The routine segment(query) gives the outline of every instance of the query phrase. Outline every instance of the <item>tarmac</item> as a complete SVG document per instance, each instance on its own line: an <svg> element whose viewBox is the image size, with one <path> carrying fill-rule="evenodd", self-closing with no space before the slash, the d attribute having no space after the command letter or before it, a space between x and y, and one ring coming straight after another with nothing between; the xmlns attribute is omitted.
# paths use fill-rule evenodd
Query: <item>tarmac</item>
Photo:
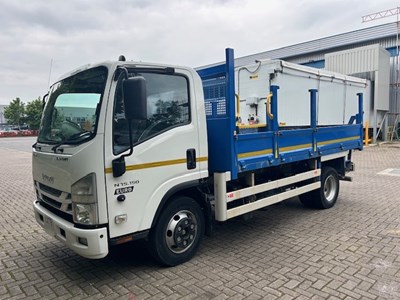
<svg viewBox="0 0 400 300"><path fill-rule="evenodd" d="M338 201L334 208L326 210L315 210L304 208L296 197L256 212L254 218L248 221L238 218L217 226L212 237L205 237L197 255L190 262L171 268L160 267L148 254L142 241L115 247L105 259L91 260L80 257L44 232L35 220L32 207L35 196L32 182L30 146L33 138L0 138L0 299L239 299L400 299L400 144L383 144L379 146L371 146L353 154L356 170L350 174L354 182L342 182Z"/></svg>

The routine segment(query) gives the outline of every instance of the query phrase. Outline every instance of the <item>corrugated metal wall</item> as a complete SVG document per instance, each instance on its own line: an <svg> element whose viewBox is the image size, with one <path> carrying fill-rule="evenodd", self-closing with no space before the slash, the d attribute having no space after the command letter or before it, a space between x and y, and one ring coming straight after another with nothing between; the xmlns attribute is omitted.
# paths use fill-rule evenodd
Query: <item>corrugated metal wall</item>
<svg viewBox="0 0 400 300"><path fill-rule="evenodd" d="M400 79L400 74L399 67L400 69L400 64L398 61L399 57L391 57L390 60L390 106L389 108L391 113L400 113L400 97L399 84L398 80ZM389 119L389 124L393 124L394 120L394 116ZM397 73L399 73L399 76L397 76Z"/></svg>
<svg viewBox="0 0 400 300"><path fill-rule="evenodd" d="M331 49L327 51L299 56L288 58L279 58L286 61L299 64L306 65L312 64L314 62L323 61L326 54L339 51L353 49L365 46L369 46L375 44L379 44L389 52L393 56L395 55L396 51L395 43L397 39L393 38L389 38L391 39L376 40L366 43L361 43L347 47L340 47L335 49Z"/></svg>
<svg viewBox="0 0 400 300"><path fill-rule="evenodd" d="M354 74L375 71L379 70L379 50L380 52L379 44L374 44L376 45L362 47L348 50L325 54L325 68L328 70L345 74Z"/></svg>

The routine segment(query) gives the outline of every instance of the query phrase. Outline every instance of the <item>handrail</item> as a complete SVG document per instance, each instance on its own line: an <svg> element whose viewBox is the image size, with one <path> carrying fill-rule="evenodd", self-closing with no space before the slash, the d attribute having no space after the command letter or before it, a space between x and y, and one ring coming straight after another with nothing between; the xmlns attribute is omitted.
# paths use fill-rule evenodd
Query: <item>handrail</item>
<svg viewBox="0 0 400 300"><path fill-rule="evenodd" d="M274 116L271 112L271 99L273 95L272 93L269 93L266 98L266 112L267 114L271 121L272 119L273 121Z"/></svg>

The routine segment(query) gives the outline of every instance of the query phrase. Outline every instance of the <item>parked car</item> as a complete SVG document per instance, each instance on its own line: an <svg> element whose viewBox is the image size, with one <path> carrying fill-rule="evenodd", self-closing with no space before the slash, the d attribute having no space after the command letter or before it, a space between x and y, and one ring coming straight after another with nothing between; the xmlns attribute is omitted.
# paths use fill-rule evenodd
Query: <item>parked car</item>
<svg viewBox="0 0 400 300"><path fill-rule="evenodd" d="M0 132L0 137L11 137L16 136L18 135L18 131L7 128L6 128L1 131Z"/></svg>

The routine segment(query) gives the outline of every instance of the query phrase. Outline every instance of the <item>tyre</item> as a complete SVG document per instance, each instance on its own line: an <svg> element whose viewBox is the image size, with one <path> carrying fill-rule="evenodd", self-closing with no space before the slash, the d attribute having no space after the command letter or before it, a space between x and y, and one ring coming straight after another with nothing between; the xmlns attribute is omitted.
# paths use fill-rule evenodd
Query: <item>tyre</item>
<svg viewBox="0 0 400 300"><path fill-rule="evenodd" d="M203 235L205 218L201 208L195 200L187 197L178 197L172 199L170 203L163 210L155 226L150 233L149 242L149 249L154 258L163 265L170 266L175 266L191 259L196 253Z"/></svg>
<svg viewBox="0 0 400 300"><path fill-rule="evenodd" d="M330 208L334 206L337 200L339 192L340 185L339 184L339 177L335 169L331 167L326 167L322 169L321 176L321 188L298 196L300 200L305 206L309 207L322 209L326 209Z"/></svg>

